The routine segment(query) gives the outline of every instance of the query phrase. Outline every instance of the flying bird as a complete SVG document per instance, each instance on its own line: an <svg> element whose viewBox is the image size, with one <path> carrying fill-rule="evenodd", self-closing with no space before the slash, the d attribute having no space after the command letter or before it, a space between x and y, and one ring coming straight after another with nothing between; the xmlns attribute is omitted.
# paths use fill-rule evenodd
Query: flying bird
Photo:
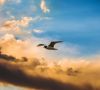
<svg viewBox="0 0 100 90"><path fill-rule="evenodd" d="M54 45L57 43L60 43L64 41L53 41L51 42L50 43L48 46L44 44L40 44L36 45L39 47L40 46L45 46L43 47L49 50L59 50L55 48L54 49Z"/></svg>

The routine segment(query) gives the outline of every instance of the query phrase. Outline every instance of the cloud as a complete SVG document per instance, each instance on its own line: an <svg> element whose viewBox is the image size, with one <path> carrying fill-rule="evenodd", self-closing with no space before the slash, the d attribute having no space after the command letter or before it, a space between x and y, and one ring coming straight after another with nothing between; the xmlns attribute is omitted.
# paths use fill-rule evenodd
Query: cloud
<svg viewBox="0 0 100 90"><path fill-rule="evenodd" d="M15 16L11 14L13 13L9 10L9 11L6 12L6 13L8 16L9 17L12 19L15 19Z"/></svg>
<svg viewBox="0 0 100 90"><path fill-rule="evenodd" d="M17 3L21 3L21 0L12 0Z"/></svg>
<svg viewBox="0 0 100 90"><path fill-rule="evenodd" d="M0 5L2 5L6 2L8 2L12 3L13 2L17 4L21 3L21 0L0 0Z"/></svg>
<svg viewBox="0 0 100 90"><path fill-rule="evenodd" d="M15 57L20 58L24 56L29 57L27 58L32 58L37 56L38 55L40 57L45 56L46 53L44 49L42 51L42 48L39 48L36 46L39 42L39 40L44 41L42 39L34 38L30 38L26 37L25 36L26 40L15 39L17 38L12 34L6 34L0 38L0 47L2 47L2 53L9 55L11 55Z"/></svg>
<svg viewBox="0 0 100 90"><path fill-rule="evenodd" d="M38 29L34 29L33 32L38 33L43 33L43 30Z"/></svg>
<svg viewBox="0 0 100 90"><path fill-rule="evenodd" d="M41 2L40 6L41 10L45 13L50 12L50 9L47 8L45 0L41 0Z"/></svg>
<svg viewBox="0 0 100 90"><path fill-rule="evenodd" d="M32 17L22 17L22 19L20 20L9 20L5 21L3 25L0 29L0 31L13 31L17 32L21 31L21 28L24 27L28 27L28 26L30 22L31 20L32 22Z"/></svg>
<svg viewBox="0 0 100 90"><path fill-rule="evenodd" d="M6 34L5 36L1 37L0 42L0 47L2 47L2 54L9 56L9 55L15 57L16 60L12 61L14 62L8 62L8 58L3 58L7 60L2 60L2 58L0 58L0 82L3 83L7 82L6 83L18 86L29 88L34 88L44 90L85 90L100 90L100 85L99 87L100 80L97 78L100 78L100 69L99 71L100 65L100 57L82 58L69 58L65 57L64 59L60 59L60 60L56 58L56 60L52 58L53 59L49 59L50 55L47 54L47 51L43 50L45 49L37 48L36 45L35 40L38 41L38 39L32 39L32 41L27 39L28 40L20 40L16 39L14 35L10 34Z"/></svg>
<svg viewBox="0 0 100 90"><path fill-rule="evenodd" d="M1 37L0 41L0 45L2 48L2 52L7 54L10 55L14 55L16 57L22 57L23 55L24 53L25 55L26 49L25 48L29 47L26 45L29 45L27 41L17 40L14 35L10 34L6 34L2 37ZM19 51L20 53L21 54L18 53Z"/></svg>
<svg viewBox="0 0 100 90"><path fill-rule="evenodd" d="M72 67L74 71L75 70L77 70L80 72L76 72L75 75L69 75L67 72L67 70L70 68L67 68L68 62L64 63L65 64L60 64L52 62L53 65L50 65L50 62L47 63L47 59L46 61L42 61L39 59L33 59L29 64L30 61L23 63L25 62L18 64L18 63L3 61L1 58L0 61L0 82L5 83L6 83L18 86L29 88L44 90L100 90L100 89L99 85L100 81L98 78L100 78L100 74L99 67L100 62L98 61L88 61L88 62L84 60L82 61L74 61L74 60L68 63L71 63L69 67ZM77 68L73 66L76 65L77 65Z"/></svg>
<svg viewBox="0 0 100 90"><path fill-rule="evenodd" d="M38 44L41 43L49 45L47 44L51 43L49 42L53 40L46 38L39 37L41 38L34 37L32 36L31 38L31 32L29 32L29 35L25 34L23 35L25 36L17 36L18 35L9 34L9 33L4 35L4 36L1 37L0 42L0 46L2 47L3 53L5 53L9 55L13 55L13 56L21 58L21 57L25 56L30 58L37 57L44 57L50 60L54 59L58 59L59 60L66 57L70 57L79 56L80 54L80 48L76 46L72 45L67 45L69 44L65 45L64 43L60 43L56 45L56 48L60 49L56 51L51 51L44 49L46 48L41 47L37 47ZM36 31L31 31L38 34L41 34L42 32L42 30L41 32L39 28L39 31L37 28ZM16 36L18 37L20 37L20 39L16 39ZM22 38L25 40L20 40ZM20 55L19 53L20 51ZM44 34L44 31L43 32Z"/></svg>
<svg viewBox="0 0 100 90"><path fill-rule="evenodd" d="M99 71L100 65L100 58L85 58L69 58L65 57L64 59L59 60L56 58L49 59L50 55L47 54L47 51L44 50L36 47L35 38L33 41L29 40L18 40L11 34L6 34L5 36L1 37L0 42L0 47L2 47L2 54L9 55L15 57L16 60L8 62L7 60L0 59L0 82L3 83L5 82L13 85L18 86L29 88L34 88L46 90L95 90L99 88L100 88L99 85L100 79L97 78L100 78L100 69ZM46 58L47 57L49 58ZM16 59L17 58L19 59Z"/></svg>
<svg viewBox="0 0 100 90"><path fill-rule="evenodd" d="M0 0L0 5L3 5L5 2L5 0Z"/></svg>
<svg viewBox="0 0 100 90"><path fill-rule="evenodd" d="M30 22L35 23L42 20L48 20L52 19L48 17L37 16L33 18L31 17L22 17L22 18L18 20L19 19L15 19L15 18L12 14L11 16L11 12L10 11L6 12L10 17L11 18L13 19L11 20L6 20L2 22L0 28L0 32L4 32L8 33L6 32L10 33L8 32L13 33L26 33L26 34L31 31L26 30L28 31L25 32L25 29L23 32L22 30L28 27L29 27L30 23ZM43 31L39 29L34 29L33 32L38 33L43 33Z"/></svg>
<svg viewBox="0 0 100 90"><path fill-rule="evenodd" d="M55 80L49 78L45 78L40 76L33 76L29 75L24 72L19 68L18 67L18 66L5 62L0 61L0 81L13 84L14 85L23 86L31 88L35 88L49 90L56 90L54 89L59 90L64 90L69 89L74 90L78 89L76 86L68 84L68 85ZM6 67L5 65L6 63Z"/></svg>

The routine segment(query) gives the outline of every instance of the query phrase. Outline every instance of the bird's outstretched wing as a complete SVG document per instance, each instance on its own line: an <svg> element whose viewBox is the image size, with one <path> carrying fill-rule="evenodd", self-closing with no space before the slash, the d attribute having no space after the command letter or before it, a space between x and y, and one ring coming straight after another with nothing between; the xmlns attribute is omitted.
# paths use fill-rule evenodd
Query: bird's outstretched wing
<svg viewBox="0 0 100 90"><path fill-rule="evenodd" d="M51 47L55 47L53 46L57 43L60 43L64 41L53 41L47 46Z"/></svg>
<svg viewBox="0 0 100 90"><path fill-rule="evenodd" d="M44 44L38 44L37 46L39 47L40 46L44 46Z"/></svg>

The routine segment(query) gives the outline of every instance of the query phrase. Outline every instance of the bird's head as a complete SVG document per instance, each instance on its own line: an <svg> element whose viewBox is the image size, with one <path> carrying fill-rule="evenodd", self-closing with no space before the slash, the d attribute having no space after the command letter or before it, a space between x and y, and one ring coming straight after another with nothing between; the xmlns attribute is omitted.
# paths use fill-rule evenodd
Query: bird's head
<svg viewBox="0 0 100 90"><path fill-rule="evenodd" d="M47 46L44 46L44 48L47 48Z"/></svg>

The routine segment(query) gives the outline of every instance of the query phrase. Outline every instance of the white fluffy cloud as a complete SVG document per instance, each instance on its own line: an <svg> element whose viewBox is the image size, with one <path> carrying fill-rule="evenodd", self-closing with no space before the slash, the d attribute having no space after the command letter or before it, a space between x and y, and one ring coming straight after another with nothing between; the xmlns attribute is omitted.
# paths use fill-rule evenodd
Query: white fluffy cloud
<svg viewBox="0 0 100 90"><path fill-rule="evenodd" d="M41 10L45 13L50 12L50 8L49 10L48 7L47 8L45 0L41 0L41 5L40 3Z"/></svg>
<svg viewBox="0 0 100 90"><path fill-rule="evenodd" d="M43 33L43 30L37 29L33 29L33 32L38 33Z"/></svg>

